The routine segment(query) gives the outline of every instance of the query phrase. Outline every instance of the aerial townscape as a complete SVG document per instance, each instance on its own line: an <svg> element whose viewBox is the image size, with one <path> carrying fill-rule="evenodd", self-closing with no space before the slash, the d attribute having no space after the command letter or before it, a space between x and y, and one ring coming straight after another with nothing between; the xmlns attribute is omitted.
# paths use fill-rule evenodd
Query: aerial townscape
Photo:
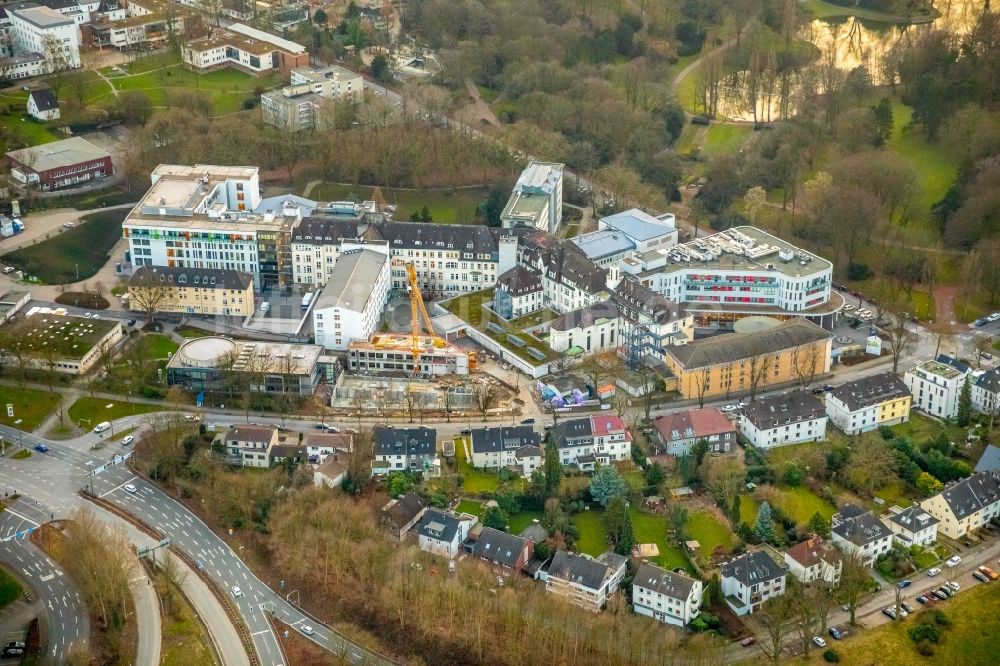
<svg viewBox="0 0 1000 666"><path fill-rule="evenodd" d="M0 665L186 666L748 664L1000 664L1000 15L987 0L549 0L17 0L0 2L0 634Z"/></svg>

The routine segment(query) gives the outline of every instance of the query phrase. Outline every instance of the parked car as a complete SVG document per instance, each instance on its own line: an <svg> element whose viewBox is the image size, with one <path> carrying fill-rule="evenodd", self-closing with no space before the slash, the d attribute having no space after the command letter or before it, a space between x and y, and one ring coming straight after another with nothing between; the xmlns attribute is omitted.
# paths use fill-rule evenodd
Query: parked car
<svg viewBox="0 0 1000 666"><path fill-rule="evenodd" d="M136 319L130 319L127 321L127 325L130 326L135 326L136 322Z"/></svg>
<svg viewBox="0 0 1000 666"><path fill-rule="evenodd" d="M933 596L943 601L948 599L949 595L945 592L944 593L941 589L937 589L932 592Z"/></svg>
<svg viewBox="0 0 1000 666"><path fill-rule="evenodd" d="M833 626L828 629L829 635L833 638L837 640L843 640L847 636L849 632L845 627L837 626Z"/></svg>
<svg viewBox="0 0 1000 666"><path fill-rule="evenodd" d="M954 555L946 561L947 566L951 567L955 567L962 562L962 558L958 555Z"/></svg>
<svg viewBox="0 0 1000 666"><path fill-rule="evenodd" d="M41 453L45 453L49 451L49 447L47 445L39 443L34 446L34 450L35 450Z"/></svg>
<svg viewBox="0 0 1000 666"><path fill-rule="evenodd" d="M917 602L923 605L928 603L928 599L926 596L922 595L918 595L915 599Z"/></svg>
<svg viewBox="0 0 1000 666"><path fill-rule="evenodd" d="M124 486L124 490L132 494L137 494L137 489L135 485L131 484L127 484Z"/></svg>
<svg viewBox="0 0 1000 666"><path fill-rule="evenodd" d="M823 388L821 387L817 387L811 390L814 395L819 395L824 393L825 392Z"/></svg>
<svg viewBox="0 0 1000 666"><path fill-rule="evenodd" d="M897 615L895 609L891 607L883 608L881 612L888 617L893 620L897 619Z"/></svg>
<svg viewBox="0 0 1000 666"><path fill-rule="evenodd" d="M905 610L909 614L913 613L915 609L912 605L905 601L901 601L900 604L901 608Z"/></svg>
<svg viewBox="0 0 1000 666"><path fill-rule="evenodd" d="M521 421L521 424L528 425L536 423L534 418L526 418Z"/></svg>
<svg viewBox="0 0 1000 666"><path fill-rule="evenodd" d="M954 595L954 591L946 585L944 585L936 589L944 594L949 598Z"/></svg>
<svg viewBox="0 0 1000 666"><path fill-rule="evenodd" d="M958 592L960 590L960 586L958 582L954 581L947 581L947 586L951 588L954 592Z"/></svg>
<svg viewBox="0 0 1000 666"><path fill-rule="evenodd" d="M941 573L941 569L936 567L932 567L934 568L929 569L927 573L928 577L932 577L936 576Z"/></svg>
<svg viewBox="0 0 1000 666"><path fill-rule="evenodd" d="M827 646L827 642L822 637L817 635L812 638L812 642L818 647L823 648Z"/></svg>
<svg viewBox="0 0 1000 666"><path fill-rule="evenodd" d="M740 645L744 647L749 647L755 644L756 640L754 637L749 637L740 641Z"/></svg>
<svg viewBox="0 0 1000 666"><path fill-rule="evenodd" d="M4 274L8 274L14 272L15 268L11 266L7 266L3 268L3 272Z"/></svg>
<svg viewBox="0 0 1000 666"><path fill-rule="evenodd" d="M122 439L121 443L123 446L127 446L131 444L135 441L135 437L131 435L128 435Z"/></svg>
<svg viewBox="0 0 1000 666"><path fill-rule="evenodd" d="M5 644L5 649L24 649L26 646L25 642L19 641L12 641Z"/></svg>
<svg viewBox="0 0 1000 666"><path fill-rule="evenodd" d="M979 567L978 566L978 570L984 574L992 580L996 580L1000 576L990 568L984 565Z"/></svg>
<svg viewBox="0 0 1000 666"><path fill-rule="evenodd" d="M972 572L972 576L978 580L985 583L989 582L991 579L980 571L976 570Z"/></svg>
<svg viewBox="0 0 1000 666"><path fill-rule="evenodd" d="M995 312L986 317L987 322L994 322L1000 320L1000 312Z"/></svg>
<svg viewBox="0 0 1000 666"><path fill-rule="evenodd" d="M904 589L912 585L912 581L908 580L909 579L905 579L898 582L897 585L900 589Z"/></svg>
<svg viewBox="0 0 1000 666"><path fill-rule="evenodd" d="M984 326L988 323L986 319L985 318L975 319L974 324L976 327L980 327Z"/></svg>

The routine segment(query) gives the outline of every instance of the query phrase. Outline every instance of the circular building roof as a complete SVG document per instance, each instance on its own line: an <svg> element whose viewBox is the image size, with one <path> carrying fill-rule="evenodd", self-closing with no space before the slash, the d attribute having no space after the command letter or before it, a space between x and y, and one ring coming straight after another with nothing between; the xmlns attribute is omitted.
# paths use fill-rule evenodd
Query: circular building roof
<svg viewBox="0 0 1000 666"><path fill-rule="evenodd" d="M770 330L778 326L781 322L777 319L766 316L749 316L737 320L734 324L734 332L739 333L755 333Z"/></svg>
<svg viewBox="0 0 1000 666"><path fill-rule="evenodd" d="M228 338L217 336L210 336L190 340L184 343L179 349L176 354L179 362L189 367L212 367L216 365L221 357L227 354L236 354L238 350L236 343Z"/></svg>

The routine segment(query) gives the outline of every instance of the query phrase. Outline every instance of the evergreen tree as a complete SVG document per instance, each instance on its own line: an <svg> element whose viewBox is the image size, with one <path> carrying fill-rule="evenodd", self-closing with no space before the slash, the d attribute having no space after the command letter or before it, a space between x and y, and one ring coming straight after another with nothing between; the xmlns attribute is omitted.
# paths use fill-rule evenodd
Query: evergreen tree
<svg viewBox="0 0 1000 666"><path fill-rule="evenodd" d="M628 491L628 487L613 465L603 465L598 468L590 482L589 489L594 500L605 507L617 496L624 497Z"/></svg>
<svg viewBox="0 0 1000 666"><path fill-rule="evenodd" d="M545 446L544 477L546 496L550 497L556 494L560 487L563 474L563 470L558 449L553 438L548 436Z"/></svg>
<svg viewBox="0 0 1000 666"><path fill-rule="evenodd" d="M818 511L811 516L809 523L809 528L811 532L828 539L830 535L830 522L823 518Z"/></svg>
<svg viewBox="0 0 1000 666"><path fill-rule="evenodd" d="M972 410L971 391L971 384L968 376L967 376L960 392L958 403L958 409L956 419L957 426L964 427L968 426L971 421Z"/></svg>
<svg viewBox="0 0 1000 666"><path fill-rule="evenodd" d="M732 501L732 505L730 511L730 517L731 523L735 525L740 521L741 509L741 497L737 494Z"/></svg>
<svg viewBox="0 0 1000 666"><path fill-rule="evenodd" d="M622 496L618 495L613 498L608 505L603 517L607 541L613 548L614 552L624 556L630 556L635 545L634 528L631 515L627 504Z"/></svg>
<svg viewBox="0 0 1000 666"><path fill-rule="evenodd" d="M507 517L499 507L495 506L490 506L485 511L483 515L483 522L484 526L504 531L507 525Z"/></svg>
<svg viewBox="0 0 1000 666"><path fill-rule="evenodd" d="M772 542L775 538L775 532L770 505L766 500L759 507L754 527L754 531L758 538L763 542Z"/></svg>
<svg viewBox="0 0 1000 666"><path fill-rule="evenodd" d="M883 143L891 137L894 123L892 104L888 98L882 98L876 106L872 107L878 129L879 138Z"/></svg>
<svg viewBox="0 0 1000 666"><path fill-rule="evenodd" d="M420 214L421 221L425 223L429 223L433 221L433 218L429 210L428 206L424 205L421 209Z"/></svg>

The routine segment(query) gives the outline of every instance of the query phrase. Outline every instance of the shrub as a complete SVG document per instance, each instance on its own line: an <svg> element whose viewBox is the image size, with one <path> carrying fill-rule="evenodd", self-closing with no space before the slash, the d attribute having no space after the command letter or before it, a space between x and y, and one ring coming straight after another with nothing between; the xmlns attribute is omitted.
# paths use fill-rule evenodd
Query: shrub
<svg viewBox="0 0 1000 666"><path fill-rule="evenodd" d="M867 264L855 262L851 262L848 268L847 275L848 279L853 281L869 279L873 274L870 268Z"/></svg>
<svg viewBox="0 0 1000 666"><path fill-rule="evenodd" d="M823 660L829 663L836 663L840 661L839 653L838 653L833 649L828 649L822 653Z"/></svg>
<svg viewBox="0 0 1000 666"><path fill-rule="evenodd" d="M890 427L886 426L879 426L879 433L883 439L887 441L895 438L895 433Z"/></svg>
<svg viewBox="0 0 1000 666"><path fill-rule="evenodd" d="M913 626L909 629L908 634L911 640L918 644L925 642L938 643L940 639L940 632L937 627L932 624L919 623Z"/></svg>
<svg viewBox="0 0 1000 666"><path fill-rule="evenodd" d="M944 612L936 608L933 613L933 617L934 623L942 627L950 627L952 623L950 619Z"/></svg>
<svg viewBox="0 0 1000 666"><path fill-rule="evenodd" d="M917 651L920 655L929 657L934 655L936 651L936 646L932 643L928 642L924 642L918 643L916 647Z"/></svg>

